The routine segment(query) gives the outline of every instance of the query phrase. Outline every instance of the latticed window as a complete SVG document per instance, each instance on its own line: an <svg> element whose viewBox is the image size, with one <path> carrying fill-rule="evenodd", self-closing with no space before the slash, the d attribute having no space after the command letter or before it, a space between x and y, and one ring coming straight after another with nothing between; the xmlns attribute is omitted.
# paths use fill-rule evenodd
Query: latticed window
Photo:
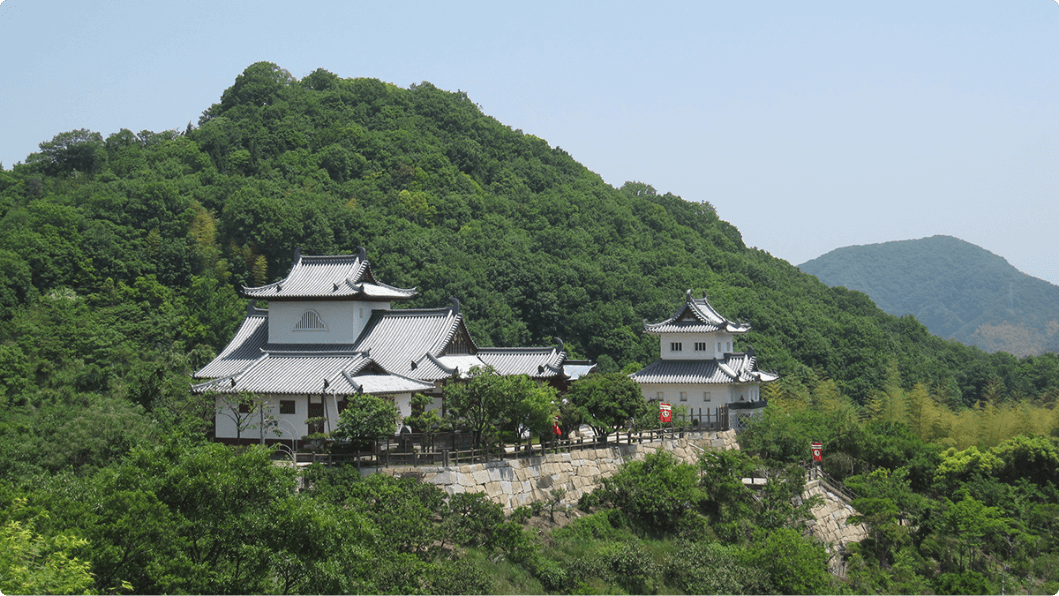
<svg viewBox="0 0 1059 596"><path fill-rule="evenodd" d="M696 342L694 348L695 351L706 351L706 342Z"/></svg>
<svg viewBox="0 0 1059 596"><path fill-rule="evenodd" d="M280 400L280 414L290 414L292 415L296 413L296 402L293 400Z"/></svg>
<svg viewBox="0 0 1059 596"><path fill-rule="evenodd" d="M680 401L687 401L687 393L683 391L681 392L680 393Z"/></svg>
<svg viewBox="0 0 1059 596"><path fill-rule="evenodd" d="M295 331L327 331L327 326L317 312L313 310L307 310L295 326Z"/></svg>
<svg viewBox="0 0 1059 596"><path fill-rule="evenodd" d="M683 350L682 349L682 343L680 342L672 342L671 345L671 351L675 352Z"/></svg>

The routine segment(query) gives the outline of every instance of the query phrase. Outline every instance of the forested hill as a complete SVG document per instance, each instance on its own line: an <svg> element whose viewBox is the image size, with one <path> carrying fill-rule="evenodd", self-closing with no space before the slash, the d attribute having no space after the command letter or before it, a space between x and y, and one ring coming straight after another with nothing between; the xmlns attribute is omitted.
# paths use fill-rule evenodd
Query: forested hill
<svg viewBox="0 0 1059 596"><path fill-rule="evenodd" d="M798 266L802 271L815 275L826 284L865 292L886 312L898 316L912 314L934 334L979 347L989 352L1004 351L1022 356L1059 351L1059 287L1021 272L1000 257L980 247L956 238L938 235L928 238L840 248Z"/></svg>
<svg viewBox="0 0 1059 596"><path fill-rule="evenodd" d="M754 346L764 369L776 369L791 383L810 376L832 378L850 395L861 401L883 385L894 363L907 387L924 381L955 403L974 403L990 380L1014 395L1036 397L1057 384L1059 363L1053 355L1020 361L935 338L912 317L896 318L881 311L862 293L827 286L784 261L744 245L738 230L721 219L709 202L685 200L636 181L616 190L562 150L484 115L465 93L446 92L426 83L404 89L372 79L344 79L320 69L298 81L273 63L249 66L194 125L182 131L101 134L85 130L61 133L0 178L0 382L11 404L94 395L155 409L186 387L186 373L226 343L245 309L233 288L275 280L286 273L296 246L308 254L351 252L363 244L381 280L402 287L418 286L422 293L413 306L437 306L459 297L478 345L549 345L559 336L575 355L597 359L606 370L657 358L657 339L641 333L642 319L659 320L681 305L685 290L708 291L711 302L727 317L749 319L755 328L739 347Z"/></svg>

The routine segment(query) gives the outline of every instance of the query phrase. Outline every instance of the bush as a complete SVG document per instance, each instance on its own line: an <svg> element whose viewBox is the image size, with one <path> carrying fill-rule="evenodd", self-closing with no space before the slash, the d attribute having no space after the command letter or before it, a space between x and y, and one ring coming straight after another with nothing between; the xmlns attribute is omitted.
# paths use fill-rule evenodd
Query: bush
<svg viewBox="0 0 1059 596"><path fill-rule="evenodd" d="M615 475L603 480L603 487L598 491L601 503L619 509L624 512L635 526L645 533L662 534L679 528L682 521L703 498L702 492L697 488L698 472L695 466L679 462L675 456L660 449L657 453L648 454L643 461L634 461L627 464Z"/></svg>
<svg viewBox="0 0 1059 596"><path fill-rule="evenodd" d="M509 520L515 523L525 525L533 515L532 511L529 506L522 505L513 510L509 517Z"/></svg>

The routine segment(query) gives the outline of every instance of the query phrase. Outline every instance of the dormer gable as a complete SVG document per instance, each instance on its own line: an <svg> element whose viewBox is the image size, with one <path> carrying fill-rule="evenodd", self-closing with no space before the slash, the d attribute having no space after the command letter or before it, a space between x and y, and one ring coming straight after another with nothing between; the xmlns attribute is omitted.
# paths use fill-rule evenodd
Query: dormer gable
<svg viewBox="0 0 1059 596"><path fill-rule="evenodd" d="M751 329L749 322L731 320L721 315L709 303L705 291L701 299L693 298L690 288L685 293L685 302L670 318L657 323L649 323L643 320L643 329L645 333L655 335L675 333L684 333L699 334L719 332L730 334L740 334L745 333Z"/></svg>
<svg viewBox="0 0 1059 596"><path fill-rule="evenodd" d="M285 279L259 287L243 287L241 293L248 298L275 301L362 301L385 302L410 300L418 294L415 288L399 288L379 282L372 272L364 247L358 247L357 255L327 255L315 256L303 255L300 249L296 250L290 271Z"/></svg>

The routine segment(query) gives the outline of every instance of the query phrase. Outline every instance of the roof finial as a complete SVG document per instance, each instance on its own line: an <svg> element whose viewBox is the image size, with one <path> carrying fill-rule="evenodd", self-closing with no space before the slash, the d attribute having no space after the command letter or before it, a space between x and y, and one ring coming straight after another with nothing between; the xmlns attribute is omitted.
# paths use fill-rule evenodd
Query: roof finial
<svg viewBox="0 0 1059 596"><path fill-rule="evenodd" d="M703 292L702 296L704 301L708 302L707 295L707 291L705 290L703 290Z"/></svg>
<svg viewBox="0 0 1059 596"><path fill-rule="evenodd" d="M458 315L460 311L460 303L458 299L454 297L450 296L451 305L451 309L454 315Z"/></svg>
<svg viewBox="0 0 1059 596"><path fill-rule="evenodd" d="M686 301L691 303L692 299L692 294L691 289L687 289L686 292Z"/></svg>
<svg viewBox="0 0 1059 596"><path fill-rule="evenodd" d="M302 256L301 249L300 247L297 247L294 252L293 264L296 265L300 262Z"/></svg>
<svg viewBox="0 0 1059 596"><path fill-rule="evenodd" d="M255 300L249 300L247 305L247 309L246 314L248 316L256 314Z"/></svg>
<svg viewBox="0 0 1059 596"><path fill-rule="evenodd" d="M562 339L558 337L553 337L554 340L557 344L557 351L562 352L564 348L564 343Z"/></svg>
<svg viewBox="0 0 1059 596"><path fill-rule="evenodd" d="M361 246L358 246L358 249L357 258L362 261L366 260L366 251L365 247Z"/></svg>

